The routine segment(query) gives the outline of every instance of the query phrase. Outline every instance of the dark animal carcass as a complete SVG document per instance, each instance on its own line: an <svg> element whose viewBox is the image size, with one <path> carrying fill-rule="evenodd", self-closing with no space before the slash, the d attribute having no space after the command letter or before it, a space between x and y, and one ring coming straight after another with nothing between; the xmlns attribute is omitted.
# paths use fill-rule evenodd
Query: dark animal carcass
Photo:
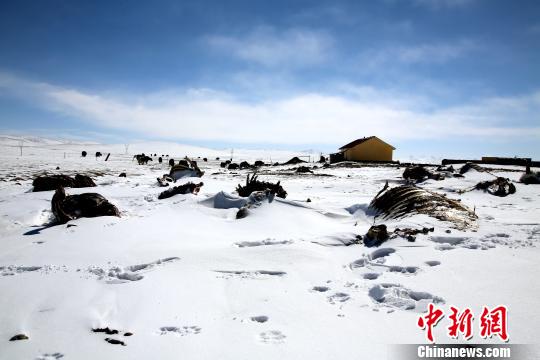
<svg viewBox="0 0 540 360"><path fill-rule="evenodd" d="M297 174L298 173L313 173L313 172L309 167L305 166L301 166L296 169Z"/></svg>
<svg viewBox="0 0 540 360"><path fill-rule="evenodd" d="M159 194L158 199L163 199L171 197L178 194L189 194L187 193L197 194L200 190L200 188L204 185L203 182L196 184L195 184L191 182L178 186L173 187Z"/></svg>
<svg viewBox="0 0 540 360"><path fill-rule="evenodd" d="M235 163L229 163L227 169L230 170L235 170L239 169L239 165Z"/></svg>
<svg viewBox="0 0 540 360"><path fill-rule="evenodd" d="M95 158L100 157L102 156L102 153L98 151L99 152L96 152L95 156L97 157Z"/></svg>
<svg viewBox="0 0 540 360"><path fill-rule="evenodd" d="M540 184L540 172L528 172L530 173L526 173L521 176L519 181L524 184L528 184L526 185L533 184Z"/></svg>
<svg viewBox="0 0 540 360"><path fill-rule="evenodd" d="M389 189L387 182L382 190L377 194L368 207L368 212L376 217L397 219L416 214L424 214L445 221L451 222L455 228L463 230L469 228L476 227L477 215L471 210L462 204L457 200L450 199L443 195L410 185L404 185Z"/></svg>
<svg viewBox="0 0 540 360"><path fill-rule="evenodd" d="M46 191L56 190L57 188L62 187L80 188L85 187L95 187L96 185L93 180L89 176L77 174L74 178L66 175L51 175L39 176L35 178L32 184L33 186L33 192Z"/></svg>
<svg viewBox="0 0 540 360"><path fill-rule="evenodd" d="M100 194L94 193L87 193L76 195L66 195L64 188L60 187L56 191L51 201L51 207L54 215L59 223L65 223L71 220L83 217L116 216L120 217L120 213L116 206L112 204Z"/></svg>
<svg viewBox="0 0 540 360"><path fill-rule="evenodd" d="M82 151L81 155L82 157L86 157L87 156L87 152L86 151Z"/></svg>
<svg viewBox="0 0 540 360"><path fill-rule="evenodd" d="M244 169L250 169L251 167L251 165L246 161L242 161L239 165L239 169L243 170Z"/></svg>
<svg viewBox="0 0 540 360"><path fill-rule="evenodd" d="M259 181L257 176L253 175L250 179L250 175L248 173L246 181L246 184L243 186L239 184L236 189L236 190L240 196L245 197L249 196L253 192L270 190L276 196L282 198L286 198L287 193L280 184L280 182L274 183L267 182L263 181Z"/></svg>
<svg viewBox="0 0 540 360"><path fill-rule="evenodd" d="M171 178L175 181L181 178L186 177L202 177L205 173L198 167L196 162L186 157L185 160L181 160L181 163L173 166L168 174L163 175Z"/></svg>
<svg viewBox="0 0 540 360"><path fill-rule="evenodd" d="M257 208L265 202L272 203L276 194L273 193L268 189L264 191L256 191L250 194L246 197L236 197L230 194L224 193L223 191L216 194L213 198L213 207L219 209L229 209L234 208L238 209L236 215L236 219L240 219L246 217L249 213L249 209Z"/></svg>
<svg viewBox="0 0 540 360"><path fill-rule="evenodd" d="M493 195L497 196L504 197L511 194L514 194L516 191L515 185L508 179L501 177L499 177L494 180L490 181L484 181L476 184L475 189L479 190L483 190Z"/></svg>
<svg viewBox="0 0 540 360"><path fill-rule="evenodd" d="M363 237L363 242L366 247L371 247L380 245L390 237L387 231L387 226L383 224L371 226L367 233Z"/></svg>
<svg viewBox="0 0 540 360"><path fill-rule="evenodd" d="M438 173L434 173L419 165L415 166L407 167L403 173L403 178L409 181L421 182L427 179L442 180L445 178L444 175Z"/></svg>
<svg viewBox="0 0 540 360"><path fill-rule="evenodd" d="M138 157L137 160L139 165L144 165L148 164L148 161L153 161L153 159L151 157L143 155L143 156Z"/></svg>

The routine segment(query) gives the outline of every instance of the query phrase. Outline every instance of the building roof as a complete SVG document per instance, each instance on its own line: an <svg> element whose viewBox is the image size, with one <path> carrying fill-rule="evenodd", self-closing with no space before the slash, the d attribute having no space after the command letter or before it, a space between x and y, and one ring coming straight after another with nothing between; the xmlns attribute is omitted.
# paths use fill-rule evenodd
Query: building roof
<svg viewBox="0 0 540 360"><path fill-rule="evenodd" d="M354 147L360 144L372 139L376 139L386 144L391 147L395 150L395 148L389 144L386 143L380 139L375 136L369 136L371 137L366 137L359 139L357 139L339 148L339 150L346 150Z"/></svg>

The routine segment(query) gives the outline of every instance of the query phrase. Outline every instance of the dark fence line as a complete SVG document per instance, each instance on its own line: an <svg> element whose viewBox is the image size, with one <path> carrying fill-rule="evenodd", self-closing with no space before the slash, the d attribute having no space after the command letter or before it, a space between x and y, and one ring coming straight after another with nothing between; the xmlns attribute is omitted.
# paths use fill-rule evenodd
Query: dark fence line
<svg viewBox="0 0 540 360"><path fill-rule="evenodd" d="M484 157L480 160L452 159L443 159L441 163L445 165L470 162L471 163L481 164L500 165L506 165L525 166L529 165L531 167L540 167L540 161L533 161L529 158L508 158L488 157Z"/></svg>

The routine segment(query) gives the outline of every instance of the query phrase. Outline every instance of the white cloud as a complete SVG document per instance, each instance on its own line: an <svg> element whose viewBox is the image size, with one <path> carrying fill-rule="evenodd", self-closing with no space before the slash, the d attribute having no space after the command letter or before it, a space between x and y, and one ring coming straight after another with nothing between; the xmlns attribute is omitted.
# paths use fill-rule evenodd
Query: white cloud
<svg viewBox="0 0 540 360"><path fill-rule="evenodd" d="M531 33L536 34L540 34L540 23L536 23L528 27L528 31Z"/></svg>
<svg viewBox="0 0 540 360"><path fill-rule="evenodd" d="M279 31L271 27L259 27L246 35L236 36L213 35L205 38L205 42L211 47L231 56L244 60L268 66L297 66L314 65L322 63L329 57L333 44L333 38L325 31L306 29L290 29Z"/></svg>
<svg viewBox="0 0 540 360"><path fill-rule="evenodd" d="M433 9L449 8L464 7L472 3L477 0L413 0L417 5L429 7Z"/></svg>
<svg viewBox="0 0 540 360"><path fill-rule="evenodd" d="M443 64L463 57L481 48L476 42L468 39L458 41L445 43L422 44L407 46L396 46L373 50L369 50L360 55L360 61L371 67L386 66L393 63L404 64Z"/></svg>
<svg viewBox="0 0 540 360"><path fill-rule="evenodd" d="M475 42L465 40L454 43L446 44L422 45L410 47L401 47L397 48L397 55L400 61L407 63L433 62L437 63L441 63L456 59L475 49L476 47Z"/></svg>
<svg viewBox="0 0 540 360"><path fill-rule="evenodd" d="M413 139L436 139L457 136L461 138L478 137L487 139L491 137L540 139L540 128L538 118L540 111L540 92L518 97L484 99L475 103L433 111L422 110L414 97L403 96L403 101L386 101L396 95L372 89L361 88L349 91L350 97L318 93L305 93L283 99L274 99L252 103L236 100L230 95L208 90L201 91L167 92L142 96L136 98L92 93L45 84L39 84L0 75L0 89L28 97L46 109L67 114L104 128L134 131L155 137L201 140L217 140L229 142L291 144L314 143L335 145L354 137L377 135L390 141Z"/></svg>

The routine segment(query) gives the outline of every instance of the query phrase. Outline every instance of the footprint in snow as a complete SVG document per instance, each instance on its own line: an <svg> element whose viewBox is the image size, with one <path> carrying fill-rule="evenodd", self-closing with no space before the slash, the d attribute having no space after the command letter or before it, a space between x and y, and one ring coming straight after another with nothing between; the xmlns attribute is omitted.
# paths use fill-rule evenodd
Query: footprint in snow
<svg viewBox="0 0 540 360"><path fill-rule="evenodd" d="M269 318L267 316L261 315L263 316L257 316L251 317L251 320L255 322L262 323L263 323L267 322Z"/></svg>
<svg viewBox="0 0 540 360"><path fill-rule="evenodd" d="M271 331L266 331L259 334L259 339L262 343L269 344L277 344L284 343L286 338L286 334L285 336L281 331L277 330L269 330Z"/></svg>
<svg viewBox="0 0 540 360"><path fill-rule="evenodd" d="M247 241L235 243L235 245L241 248L248 247L268 246L277 245L285 245L292 244L293 242L289 240L283 240L281 241L269 238L264 240L258 241Z"/></svg>
<svg viewBox="0 0 540 360"><path fill-rule="evenodd" d="M36 358L36 360L55 360L60 359L64 357L64 354L57 352L58 353L47 354L49 353L43 354L41 355Z"/></svg>
<svg viewBox="0 0 540 360"><path fill-rule="evenodd" d="M414 291L407 288L399 284L384 283L373 286L369 291L369 295L376 303L393 308L405 310L414 310L420 312L425 311L429 303L444 303L445 300L428 292Z"/></svg>
<svg viewBox="0 0 540 360"><path fill-rule="evenodd" d="M110 284L116 284L134 281L138 281L144 278L143 273L152 269L157 266L179 260L179 257L170 257L168 258L160 259L153 262L127 266L123 268L119 266L113 267L106 270L99 267L89 267L87 271L92 274L98 276L99 280L105 279L106 282Z"/></svg>
<svg viewBox="0 0 540 360"><path fill-rule="evenodd" d="M392 272L396 272L404 274L416 274L419 270L419 268L415 266L390 266L388 269L388 271Z"/></svg>
<svg viewBox="0 0 540 360"><path fill-rule="evenodd" d="M363 274L362 277L367 280L374 280L382 275L381 271L400 273L406 275L415 275L421 269L416 266L407 266L395 265L396 262L400 262L401 258L396 254L396 250L392 248L380 248L365 256L349 264L349 266L352 270L360 268L375 269L380 271L372 271Z"/></svg>
<svg viewBox="0 0 540 360"><path fill-rule="evenodd" d="M383 265L387 262L387 258L396 252L396 250L392 248L381 248L374 251L370 255L365 255L361 258L351 263L349 266L352 269L365 267L369 265Z"/></svg>
<svg viewBox="0 0 540 360"><path fill-rule="evenodd" d="M372 261L376 261L379 263L384 263L386 257L396 252L397 251L393 248L381 248L374 251L370 254L369 259Z"/></svg>
<svg viewBox="0 0 540 360"><path fill-rule="evenodd" d="M222 274L220 277L227 279L233 277L237 277L245 279L251 279L279 277L284 277L287 273L283 271L263 270L245 271L247 270L215 270L213 271Z"/></svg>
<svg viewBox="0 0 540 360"><path fill-rule="evenodd" d="M324 286L314 286L311 290L315 292L326 292L331 288Z"/></svg>
<svg viewBox="0 0 540 360"><path fill-rule="evenodd" d="M327 300L328 298L329 303L333 304L346 302L346 301L350 300L350 295L346 293L340 292L335 293L335 294L328 296Z"/></svg>
<svg viewBox="0 0 540 360"><path fill-rule="evenodd" d="M0 275L3 276L11 276L27 272L33 272L41 269L43 267L41 266L1 266L0 269Z"/></svg>
<svg viewBox="0 0 540 360"><path fill-rule="evenodd" d="M381 274L380 273L376 273L372 272L374 273L367 273L363 274L363 278L367 280L374 280L378 278Z"/></svg>
<svg viewBox="0 0 540 360"><path fill-rule="evenodd" d="M181 337L194 334L198 334L200 333L202 329L200 327L196 326L184 326L180 327L172 326L165 326L160 328L159 335L168 335L170 334Z"/></svg>

